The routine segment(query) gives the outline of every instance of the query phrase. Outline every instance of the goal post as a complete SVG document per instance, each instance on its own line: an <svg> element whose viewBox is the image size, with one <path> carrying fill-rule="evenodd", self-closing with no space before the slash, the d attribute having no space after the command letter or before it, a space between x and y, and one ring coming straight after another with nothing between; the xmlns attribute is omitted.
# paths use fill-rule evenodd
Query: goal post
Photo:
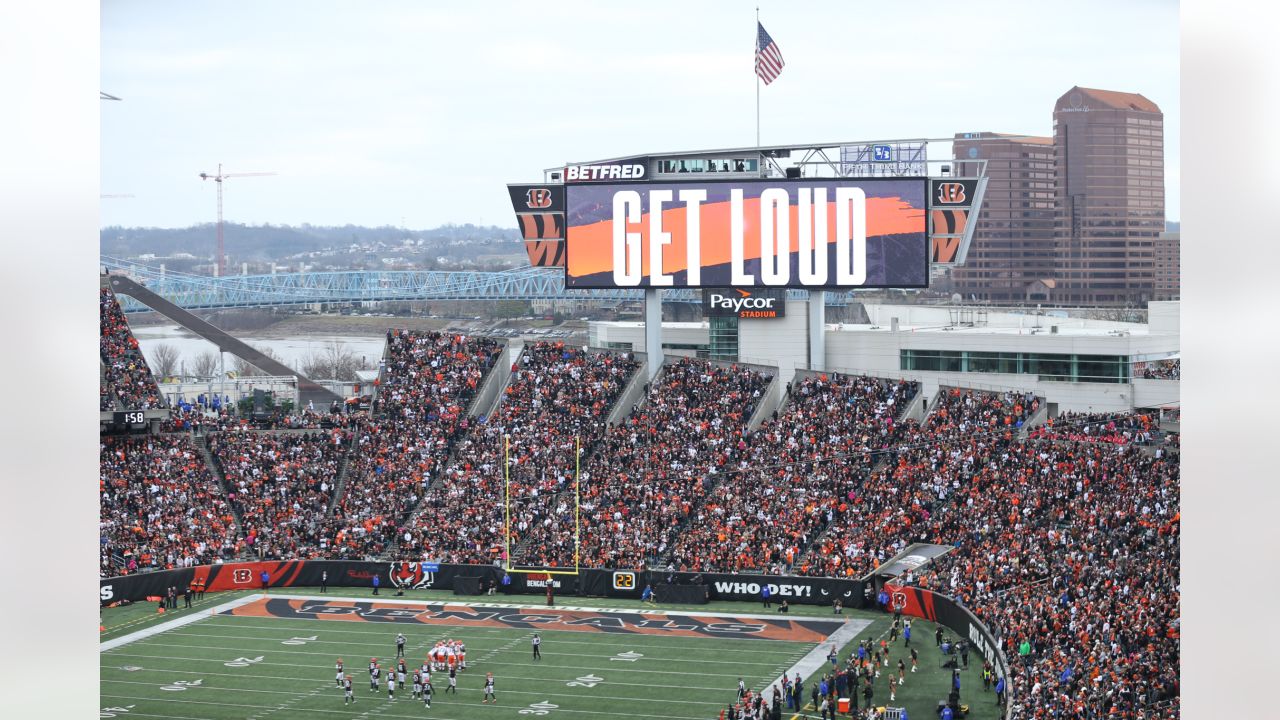
<svg viewBox="0 0 1280 720"><path fill-rule="evenodd" d="M518 566L513 564L511 541L511 464L509 435L504 435L504 547L503 570L509 572L575 576L580 574L581 525L580 520L580 487L581 441L580 435L575 437L575 455L573 491L574 502L573 562L572 569L561 567Z"/></svg>

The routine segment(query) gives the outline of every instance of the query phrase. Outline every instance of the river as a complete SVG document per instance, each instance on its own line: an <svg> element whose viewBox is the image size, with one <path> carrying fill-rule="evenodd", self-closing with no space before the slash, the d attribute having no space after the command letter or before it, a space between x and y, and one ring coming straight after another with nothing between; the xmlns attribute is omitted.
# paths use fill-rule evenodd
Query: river
<svg viewBox="0 0 1280 720"><path fill-rule="evenodd" d="M337 341L358 358L364 359L366 365L373 370L382 356L385 344L385 336L350 336L316 335L262 338L247 334L233 333L236 337L257 348L271 350L286 366L298 371L308 357L321 354L329 343ZM179 353L178 368L185 362L189 368L196 357L206 352L217 353L217 347L202 338L193 335L176 325L137 327L133 331L150 366L155 367L154 353L157 346L164 344L174 347ZM225 361L227 369L231 369L235 357L228 355Z"/></svg>

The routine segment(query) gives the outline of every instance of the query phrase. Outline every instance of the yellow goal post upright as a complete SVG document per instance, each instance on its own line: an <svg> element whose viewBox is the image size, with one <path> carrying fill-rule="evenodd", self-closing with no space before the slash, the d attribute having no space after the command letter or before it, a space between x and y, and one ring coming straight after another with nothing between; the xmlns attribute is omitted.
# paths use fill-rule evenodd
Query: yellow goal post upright
<svg viewBox="0 0 1280 720"><path fill-rule="evenodd" d="M510 446L509 435L504 435L504 546L503 569L508 572L577 576L580 571L580 477L581 443L580 435L575 437L574 508L574 553L572 569L535 567L517 567L512 564L511 545Z"/></svg>

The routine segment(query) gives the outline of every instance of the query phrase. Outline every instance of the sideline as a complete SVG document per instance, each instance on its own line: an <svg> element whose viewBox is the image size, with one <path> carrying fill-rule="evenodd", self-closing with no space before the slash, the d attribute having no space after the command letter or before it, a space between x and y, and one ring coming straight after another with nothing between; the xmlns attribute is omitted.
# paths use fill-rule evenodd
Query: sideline
<svg viewBox="0 0 1280 720"><path fill-rule="evenodd" d="M788 677L794 677L797 673L803 678L808 678L828 662L829 649L834 644L838 653L842 652L856 637L872 624L872 620L849 619L825 640L816 646L783 674ZM775 687L782 693L781 675L762 691L771 703Z"/></svg>
<svg viewBox="0 0 1280 720"><path fill-rule="evenodd" d="M268 596L260 593L255 593L231 600L211 608L208 614L201 612L195 612L133 632L123 636L109 640L100 643L100 653L115 649L133 642L151 637L161 633L203 620L214 614L237 608Z"/></svg>
<svg viewBox="0 0 1280 720"><path fill-rule="evenodd" d="M832 625L847 625L858 623L870 624L871 620L851 620L844 622L825 616L774 614L737 613L688 610L667 610L660 608L635 609L614 607L607 608L557 604L549 607L544 604L534 604L514 602L474 602L447 600L437 601L418 599L398 599L393 597L384 599L380 596L347 597L327 594L319 595L308 595L288 593L271 596L276 599L293 599L419 606L454 606L490 608L538 609L550 612L567 611L595 612L605 614L632 614L665 616L682 615L688 616L773 620L811 621ZM260 599L267 596L259 594L250 597Z"/></svg>

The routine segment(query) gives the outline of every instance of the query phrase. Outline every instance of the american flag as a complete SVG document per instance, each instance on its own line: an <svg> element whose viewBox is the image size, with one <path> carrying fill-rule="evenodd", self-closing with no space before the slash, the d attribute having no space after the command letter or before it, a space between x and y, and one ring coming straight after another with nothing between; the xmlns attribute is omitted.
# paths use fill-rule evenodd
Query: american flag
<svg viewBox="0 0 1280 720"><path fill-rule="evenodd" d="M757 46L755 67L757 76L763 80L766 85L770 84L781 72L785 64L778 47L762 25L758 22Z"/></svg>

